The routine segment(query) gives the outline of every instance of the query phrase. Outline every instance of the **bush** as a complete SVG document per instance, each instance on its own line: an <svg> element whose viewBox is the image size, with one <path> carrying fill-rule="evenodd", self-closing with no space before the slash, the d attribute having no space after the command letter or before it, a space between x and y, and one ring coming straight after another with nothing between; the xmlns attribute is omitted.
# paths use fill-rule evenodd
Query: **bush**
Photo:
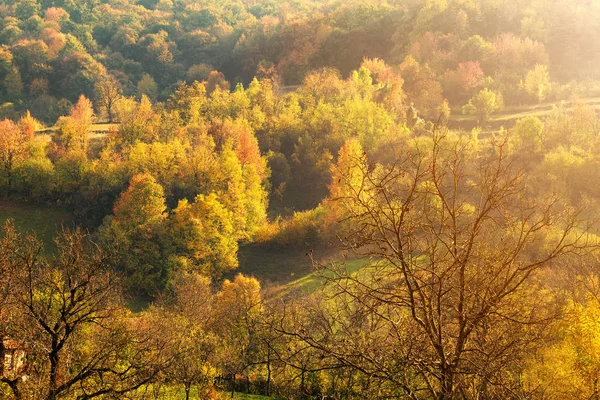
<svg viewBox="0 0 600 400"><path fill-rule="evenodd" d="M256 242L263 244L271 244L279 246L292 246L296 247L305 246L315 246L320 243L322 243L325 236L325 209L320 205L314 209L305 211L295 212L291 218L285 219L278 218L275 222L265 224L256 232Z"/></svg>

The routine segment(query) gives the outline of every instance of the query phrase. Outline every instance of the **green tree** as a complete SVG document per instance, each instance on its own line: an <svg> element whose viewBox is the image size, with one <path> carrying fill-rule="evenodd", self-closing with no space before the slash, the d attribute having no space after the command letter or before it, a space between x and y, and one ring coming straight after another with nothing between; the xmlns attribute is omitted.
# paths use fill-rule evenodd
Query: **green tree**
<svg viewBox="0 0 600 400"><path fill-rule="evenodd" d="M101 230L101 236L106 244L115 248L119 258L117 264L127 275L130 289L140 296L151 296L155 295L164 288L169 279L171 270L161 242L164 221L167 215L163 189L150 174L140 174L132 177L129 186L119 197L115 203L113 216L107 218Z"/></svg>
<svg viewBox="0 0 600 400"><path fill-rule="evenodd" d="M479 126L485 126L494 112L502 110L504 106L502 96L500 93L496 93L486 88L482 90L475 96L469 100L468 104L464 105L462 109L463 114L475 115Z"/></svg>
<svg viewBox="0 0 600 400"><path fill-rule="evenodd" d="M540 103L546 98L550 92L552 87L547 65L537 64L534 68L527 72L525 79L521 82L521 86L527 93L533 97Z"/></svg>
<svg viewBox="0 0 600 400"><path fill-rule="evenodd" d="M233 269L238 266L237 254L238 246L235 234L233 213L221 204L216 194L212 193L208 195L198 195L191 204L185 199L180 201L169 221L169 235L172 242L173 252L181 269L196 272L211 277L220 277L225 272Z"/></svg>
<svg viewBox="0 0 600 400"><path fill-rule="evenodd" d="M155 101L158 95L158 86L152 76L148 74L144 74L139 82L138 81L137 88L138 95L141 99L143 96L147 96L150 100Z"/></svg>
<svg viewBox="0 0 600 400"><path fill-rule="evenodd" d="M6 94L8 100L15 102L22 100L23 96L23 84L21 75L19 71L16 67L12 67L4 79L4 86Z"/></svg>
<svg viewBox="0 0 600 400"><path fill-rule="evenodd" d="M513 142L518 149L528 154L540 154L543 150L544 141L545 137L544 132L544 125L540 119L536 117L526 117L517 121L514 128L514 138Z"/></svg>
<svg viewBox="0 0 600 400"><path fill-rule="evenodd" d="M17 17L23 21L24 21L35 15L38 15L40 11L40 6L36 0L26 0L22 1L18 1L15 12Z"/></svg>

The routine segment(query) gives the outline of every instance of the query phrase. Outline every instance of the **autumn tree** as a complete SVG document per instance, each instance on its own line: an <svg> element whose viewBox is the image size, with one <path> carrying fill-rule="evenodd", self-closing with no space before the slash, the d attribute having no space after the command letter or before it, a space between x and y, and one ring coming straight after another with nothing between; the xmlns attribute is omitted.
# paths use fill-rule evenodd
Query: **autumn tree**
<svg viewBox="0 0 600 400"><path fill-rule="evenodd" d="M209 95L214 92L217 88L224 91L229 91L231 87L230 83L226 79L222 72L212 70L208 75L206 82L206 91Z"/></svg>
<svg viewBox="0 0 600 400"><path fill-rule="evenodd" d="M230 141L226 143L220 154L220 168L221 174L219 186L221 186L222 202L233 214L234 232L235 237L239 239L246 239L251 237L258 228L266 219L266 193L262 185L263 181L260 175L261 171L265 177L266 168L255 144L247 143L243 138L237 152L241 158L240 160Z"/></svg>
<svg viewBox="0 0 600 400"><path fill-rule="evenodd" d="M185 199L180 201L169 221L169 234L171 238L174 252L178 257L178 261L182 270L193 271L211 277L219 277L226 271L236 268L238 264L237 255L238 246L235 234L234 219L231 211L222 204L216 194L212 193L208 195L198 195L191 204Z"/></svg>
<svg viewBox="0 0 600 400"><path fill-rule="evenodd" d="M477 118L478 125L483 127L489 120L493 113L500 110L504 107L502 95L494 92L486 88L482 90L476 95L470 99L468 103L462 107L463 114L475 115Z"/></svg>
<svg viewBox="0 0 600 400"><path fill-rule="evenodd" d="M80 230L66 231L56 238L57 252L53 257L41 257L42 243L32 238L24 238L8 226L3 233L6 237L2 242L1 252L3 265L17 263L19 267L15 279L14 301L23 319L13 334L27 345L28 379L20 379L12 390L15 397L20 400L22 392L30 394L35 398L50 400L65 398L93 398L105 395L122 396L153 380L162 367L162 359L155 350L160 349L159 342L135 331L129 321L128 312L120 305L119 284L117 277L110 267L109 255L90 242L89 236ZM151 361L146 356L151 353L157 358Z"/></svg>
<svg viewBox="0 0 600 400"><path fill-rule="evenodd" d="M112 124L114 116L116 103L122 99L122 88L120 83L112 76L108 76L99 80L96 84L97 103L99 107L105 110L108 118L108 122Z"/></svg>
<svg viewBox="0 0 600 400"><path fill-rule="evenodd" d="M335 229L335 225L339 225L344 215L344 211L339 207L339 203L331 200L349 195L345 190L350 186L345 182L354 182L353 186L359 183L357 180L361 179L361 160L364 153L363 148L357 140L352 139L345 142L339 152L337 162L331 166L332 178L329 188L329 198L325 202L327 210L327 215L330 228Z"/></svg>
<svg viewBox="0 0 600 400"><path fill-rule="evenodd" d="M118 255L117 265L126 272L131 289L141 295L155 295L168 281L169 270L167 266L167 260L163 259L160 238L166 216L165 212L166 208L163 189L150 174L140 174L134 176L131 180L128 188L119 196L114 206L113 216L107 218L101 230L101 235L106 243L114 247Z"/></svg>
<svg viewBox="0 0 600 400"><path fill-rule="evenodd" d="M256 279L239 274L233 281L227 280L223 282L222 289L217 293L214 306L215 330L221 341L219 358L221 367L231 380L232 384L232 398L234 393L237 375L245 372L248 380L249 369L256 361L255 357L258 349L259 341L257 336L259 319L263 310L262 299L260 291L260 284Z"/></svg>
<svg viewBox="0 0 600 400"><path fill-rule="evenodd" d="M553 322L545 333L546 338L545 345L538 348L536 352L524 359L522 377L523 386L522 391L531 397L552 399L569 398L581 398L596 399L600 397L600 353L598 329L600 325L600 306L599 302L600 286L597 250L564 259L559 268L547 271L545 278L549 282L547 291L556 299L557 306L560 307L561 318Z"/></svg>
<svg viewBox="0 0 600 400"><path fill-rule="evenodd" d="M152 103L148 97L143 95L139 103L133 98L122 99L116 106L115 111L119 123L118 136L117 136L119 143L125 146L131 146L139 140L150 142L157 137L157 129L160 122L160 116L156 114L152 107Z"/></svg>
<svg viewBox="0 0 600 400"><path fill-rule="evenodd" d="M547 65L537 64L534 68L527 72L525 79L521 82L521 86L528 94L536 99L540 103L546 99L551 90L551 83Z"/></svg>
<svg viewBox="0 0 600 400"><path fill-rule="evenodd" d="M33 139L35 132L41 127L41 123L31 116L31 114L28 109L25 114L19 119L19 129L24 136L29 140Z"/></svg>
<svg viewBox="0 0 600 400"><path fill-rule="evenodd" d="M411 101L422 115L428 118L433 119L437 118L437 109L443 102L442 87L435 78L435 74L428 65L422 65L409 54L400 65L400 74L404 81L404 90Z"/></svg>
<svg viewBox="0 0 600 400"><path fill-rule="evenodd" d="M13 170L16 164L25 157L27 149L27 145L32 138L18 128L20 127L10 120L6 119L0 122L0 161L3 167L2 178L9 190L13 183Z"/></svg>
<svg viewBox="0 0 600 400"><path fill-rule="evenodd" d="M0 394L8 395L11 391L16 399L21 399L21 391L19 385L21 378L20 371L8 371L10 364L6 363L6 356L5 340L14 336L22 326L20 322L22 320L15 296L18 286L18 276L21 260L19 252L13 252L7 251L18 236L12 220L7 220L2 229L2 237L0 240L0 261L0 358L5 361L0 364ZM28 253L34 253L39 247L39 242L32 237L26 237L20 244L24 251ZM23 340L17 343L23 343Z"/></svg>
<svg viewBox="0 0 600 400"><path fill-rule="evenodd" d="M66 117L60 117L56 124L58 128L52 139L60 153L64 153L73 152L86 154L89 141L89 137L94 116L93 107L91 101L82 95L72 109L70 115Z"/></svg>
<svg viewBox="0 0 600 400"><path fill-rule="evenodd" d="M457 101L464 102L480 89L484 83L485 75L478 62L469 61L460 63L455 71L448 71L444 74L445 84L445 92L452 101Z"/></svg>
<svg viewBox="0 0 600 400"><path fill-rule="evenodd" d="M469 139L437 131L432 136L407 140L395 162L374 166L361 154L351 175L340 175L344 188L333 201L338 202L347 223L339 234L345 249L370 260L359 273L352 274L333 266L322 276L330 282L324 294L330 299L328 305L315 309L321 323L317 328L300 327L293 332L312 346L358 370L385 383L387 394L418 398L452 399L457 397L476 398L511 388L502 375L515 359L504 354L519 354L537 335L529 328L547 319L540 298L531 300L535 290L535 277L541 268L578 249L594 243L587 233L589 227L553 196L529 196L527 175L517 167L506 150L507 140L502 138L478 145Z"/></svg>
<svg viewBox="0 0 600 400"><path fill-rule="evenodd" d="M175 293L173 305L159 310L159 317L166 335L169 339L168 349L172 354L175 361L165 370L166 382L171 383L178 383L183 384L187 400L189 399L192 386L197 388L200 396L211 397L213 389L213 381L217 369L213 366L218 349L218 337L211 331L213 296L210 278L196 274L182 271L175 276L173 284Z"/></svg>

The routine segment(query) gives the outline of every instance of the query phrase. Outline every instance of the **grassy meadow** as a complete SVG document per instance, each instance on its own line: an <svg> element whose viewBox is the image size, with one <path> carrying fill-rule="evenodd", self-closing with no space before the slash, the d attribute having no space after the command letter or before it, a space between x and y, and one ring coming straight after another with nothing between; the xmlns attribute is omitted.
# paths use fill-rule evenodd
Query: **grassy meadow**
<svg viewBox="0 0 600 400"><path fill-rule="evenodd" d="M0 223L4 224L7 220L12 219L17 229L24 233L35 233L39 239L43 240L47 251L53 250L54 246L53 238L63 228L73 227L74 221L73 215L69 211L59 208L46 206L27 204L9 201L0 201Z"/></svg>

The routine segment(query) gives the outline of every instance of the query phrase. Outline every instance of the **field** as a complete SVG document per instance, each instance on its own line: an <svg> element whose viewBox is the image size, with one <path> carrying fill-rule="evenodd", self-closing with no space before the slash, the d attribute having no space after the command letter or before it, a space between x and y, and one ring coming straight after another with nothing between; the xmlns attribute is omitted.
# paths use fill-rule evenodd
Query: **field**
<svg viewBox="0 0 600 400"><path fill-rule="evenodd" d="M306 253L308 249L293 248L279 249L250 244L242 246L239 251L240 267L226 277L232 278L238 273L254 276L259 279L265 288L275 296L292 294L298 292L312 292L322 285L324 279L313 270L312 264ZM7 219L12 219L19 230L23 232L33 232L45 242L47 252L54 248L53 237L64 227L73 227L73 216L67 210L45 206L25 204L7 201L0 201L0 223L4 224ZM313 255L318 263L328 263L342 259L338 250L332 248L324 247L313 250ZM347 261L346 266L350 272L358 270L367 261L358 259Z"/></svg>
<svg viewBox="0 0 600 400"><path fill-rule="evenodd" d="M91 130L92 134L100 135L105 134L113 128L117 127L119 124L105 123L98 122L92 125ZM49 127L41 129L36 132L39 134L50 134L58 128L54 126L53 127Z"/></svg>
<svg viewBox="0 0 600 400"><path fill-rule="evenodd" d="M278 248L253 244L240 246L239 253L239 260L240 266L233 274L240 272L247 275L252 275L258 278L267 285L272 284L286 284L306 275L312 272L312 264L307 252L312 250L308 248L297 248L291 247L283 248ZM322 247L313 250L313 255L317 262L326 262L331 259L339 258L337 250L329 247Z"/></svg>
<svg viewBox="0 0 600 400"><path fill-rule="evenodd" d="M496 132L502 127L512 127L518 119L526 117L535 117L542 118L550 114L554 108L562 106L565 110L570 111L575 107L575 102L563 101L558 102L550 102L527 106L511 106L504 108L501 113L493 114L484 131L485 132ZM475 116L471 115L463 115L460 108L453 108L449 123L449 127L453 129L461 129L470 130L477 127L477 121ZM591 97L589 98L579 99L582 103L586 104L596 111L600 111L600 97Z"/></svg>
<svg viewBox="0 0 600 400"><path fill-rule="evenodd" d="M34 232L38 237L44 241L47 251L51 251L54 247L53 238L63 227L71 227L73 224L73 218L72 214L63 209L37 205L32 205L7 201L0 201L0 222L2 225L9 219L13 220L16 228L23 232Z"/></svg>

